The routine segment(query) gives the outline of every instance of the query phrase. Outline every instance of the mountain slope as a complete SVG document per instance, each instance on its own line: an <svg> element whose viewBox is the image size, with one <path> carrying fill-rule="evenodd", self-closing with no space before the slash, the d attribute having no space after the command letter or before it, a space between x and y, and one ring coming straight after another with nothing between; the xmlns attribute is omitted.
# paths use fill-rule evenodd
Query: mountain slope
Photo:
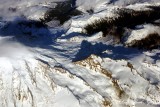
<svg viewBox="0 0 160 107"><path fill-rule="evenodd" d="M149 10L148 6L159 6L159 3L155 4L156 0L150 1L145 0L141 1L136 0L125 3L121 0L109 1L111 0L98 0L93 2L87 8L85 3L91 2L91 1L76 0L76 9L82 11L82 15L75 16L65 21L63 25L55 26L54 19L50 21L51 26L40 21L48 10L56 5L57 1L62 3L66 0L51 0L47 1L39 0L41 1L34 0L24 1L12 0L0 5L1 16L0 23L0 102L0 106L5 107L84 107L143 107L141 106L150 107L160 107L160 55L159 42L157 42L157 47L149 50L145 49L132 48L135 42L136 41L145 39L151 33L156 33L158 37L160 34L159 20L154 20L153 23L142 23L139 25L135 25L133 28L125 27L124 37L122 38L121 43L114 42L114 35L111 33L105 37L104 36L102 31L98 31L92 35L87 35L84 31L85 26L102 18L108 17L115 20L118 16L117 11L126 9L141 10ZM88 11L89 9L93 9L93 11ZM5 14L9 12L12 14ZM0 2L5 2L1 0Z"/></svg>

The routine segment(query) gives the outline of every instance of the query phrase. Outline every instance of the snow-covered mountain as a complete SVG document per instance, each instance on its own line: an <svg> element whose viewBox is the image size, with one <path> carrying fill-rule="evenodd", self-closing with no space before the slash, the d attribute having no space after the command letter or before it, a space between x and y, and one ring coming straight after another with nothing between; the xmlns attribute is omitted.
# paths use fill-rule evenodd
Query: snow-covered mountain
<svg viewBox="0 0 160 107"><path fill-rule="evenodd" d="M0 0L0 107L160 107L160 22L160 0L75 0L71 1L61 0ZM111 29L105 31L97 28L107 28L100 25L104 20L106 27ZM88 26L92 32L88 35L86 26ZM118 35L122 34L122 38L114 37ZM115 22L120 19L124 23ZM138 18L143 20L137 21ZM50 16L49 20L45 21ZM141 15L145 16L147 17L141 17ZM129 16L126 20L125 18Z"/></svg>

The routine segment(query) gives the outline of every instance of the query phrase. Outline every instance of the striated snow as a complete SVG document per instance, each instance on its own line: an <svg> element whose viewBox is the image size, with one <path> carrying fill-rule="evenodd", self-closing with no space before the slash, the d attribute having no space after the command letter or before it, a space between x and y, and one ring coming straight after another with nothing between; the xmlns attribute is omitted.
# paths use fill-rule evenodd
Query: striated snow
<svg viewBox="0 0 160 107"><path fill-rule="evenodd" d="M148 105L144 103L146 102L141 102L142 100L146 100L152 104L148 104L149 106L159 104L159 86L156 86L160 83L157 81L155 81L156 77L156 74L152 73L153 74L148 73L151 71L146 72L148 71L146 70L145 74L141 74L138 72L144 72L130 64L135 62L128 62L124 60L113 60L109 58L107 58L101 59L101 58L94 55L91 55L90 57L82 61L77 62L77 64L91 70L93 72L99 72L101 73L108 78L108 82L102 86L100 87L106 87L104 86L108 87L105 89L107 94L103 94L103 96L107 97L111 97L112 107L122 106L120 107L137 105L140 103L144 104L142 105ZM158 82L157 85L152 85L152 82ZM149 79L151 79L149 82L147 79L151 78ZM120 102L117 102L118 98ZM109 90L109 89L113 91L112 92L110 91ZM159 72L159 70L157 69L158 71L156 72ZM152 75L153 77L150 77ZM151 80L153 79L154 78L154 80ZM109 83L111 84L106 84Z"/></svg>
<svg viewBox="0 0 160 107"><path fill-rule="evenodd" d="M97 0L93 1L89 0L77 0L76 2L79 10L85 11L90 8L94 8L95 13L93 14L84 13L83 15L73 17L62 26L54 28L49 27L43 28L25 24L21 26L17 24L23 18L22 22L30 19L35 20L39 20L48 9L55 5L54 1L65 1L63 0L0 0L0 77L0 107L143 107L160 107L160 49L155 49L151 51L134 49L125 47L121 44L117 45L112 45L107 41L105 37L102 37L102 31L87 38L85 34L81 34L85 25L97 19L105 17L116 17L114 11L120 7L126 6L129 8L135 9L141 5L145 5L148 3L141 4L147 0L140 1L140 0L127 1L127 3L122 0L116 0L113 4L111 0ZM160 34L159 27L150 24L138 25L136 29L129 31L125 43L128 44L135 40L139 40L145 37L148 33L157 32ZM150 5L157 0L149 0ZM92 2L89 6L86 4ZM128 6L130 3L134 5ZM136 3L142 3L140 4L134 4Z"/></svg>

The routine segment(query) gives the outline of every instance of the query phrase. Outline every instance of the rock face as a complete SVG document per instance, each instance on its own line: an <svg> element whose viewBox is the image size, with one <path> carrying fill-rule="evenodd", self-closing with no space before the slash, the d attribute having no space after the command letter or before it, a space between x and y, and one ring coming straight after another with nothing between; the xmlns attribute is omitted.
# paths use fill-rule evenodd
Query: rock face
<svg viewBox="0 0 160 107"><path fill-rule="evenodd" d="M28 58L23 60L18 60L13 62L12 60L5 58L1 58L0 62L1 74L0 72L1 80L0 96L1 101L0 104L4 107L45 107L43 106L52 107L60 107L58 106L64 107L73 106L71 105L78 107L90 105L91 106L95 106L100 107L103 101L103 98L96 92L92 89L80 78L72 74L68 71L65 69L61 67L52 67L45 63L38 60L32 58Z"/></svg>
<svg viewBox="0 0 160 107"><path fill-rule="evenodd" d="M145 105L145 102L140 102L143 100L149 101L151 103L148 105L152 106L153 104L153 106L159 103L159 96L156 95L160 92L159 87L159 83L156 85L150 81L155 79L154 77L151 79L146 78L146 75L150 73L152 71L146 72L144 73L146 74L140 74L141 70L137 70L137 68L129 62L128 62L125 60L115 60L108 58L101 58L97 56L93 55L92 55L86 59L81 61L75 62L75 64L85 68L95 73L100 75L107 80L105 84L102 82L96 85L101 85L96 87L95 91L99 92L99 90L98 90L100 87L103 88L103 94L100 94L104 97L110 102L108 105L117 107L116 106L121 105L122 107L125 106L131 106L133 105L132 102L137 101L137 104L135 103L137 105L139 105L138 102L140 103ZM139 86L140 84L144 86L140 88ZM138 98L142 100L139 102ZM117 102L118 99L121 102ZM153 95L153 91L155 92Z"/></svg>
<svg viewBox="0 0 160 107"><path fill-rule="evenodd" d="M44 14L44 18L41 20L45 23L56 20L60 22L60 24L62 24L66 21L67 21L73 16L81 15L82 13L82 12L76 9L75 2L74 0L66 0L68 1L63 2L65 1L61 2L57 2L57 5L54 7L56 8L50 9Z"/></svg>
<svg viewBox="0 0 160 107"><path fill-rule="evenodd" d="M87 58L83 60L75 62L71 62L62 66L58 64L54 66L49 65L55 60L48 57L44 58L50 63L31 57L27 57L23 59L16 60L12 60L8 58L0 58L0 83L1 85L0 90L1 100L0 104L4 107L45 107L43 106L52 107L60 107L58 106L64 107L73 105L77 107L95 107L93 106L102 107L115 107L119 106L122 107L135 105L133 106L146 105L155 106L159 104L159 83L157 75L158 75L158 65L157 67L151 64L148 64L144 62L141 64L142 68L141 69L137 68L137 64L133 65L134 62L128 62L125 60L115 60L108 58L102 58L95 55L92 55ZM149 77L150 74L153 77ZM146 103L146 101L151 103ZM145 68L145 72L143 71Z"/></svg>

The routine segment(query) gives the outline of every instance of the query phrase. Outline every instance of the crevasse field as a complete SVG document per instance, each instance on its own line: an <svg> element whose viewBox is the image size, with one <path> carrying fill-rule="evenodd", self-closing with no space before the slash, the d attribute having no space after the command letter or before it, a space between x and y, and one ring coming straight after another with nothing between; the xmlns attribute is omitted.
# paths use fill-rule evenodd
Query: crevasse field
<svg viewBox="0 0 160 107"><path fill-rule="evenodd" d="M108 17L111 20L117 20L118 15L116 11L126 9L136 11L154 10L158 12L160 11L160 0L74 0L69 4L68 11L65 12L63 5L66 5L66 0L0 0L0 107L160 107L160 43L160 39L155 39L159 42L154 41L152 45L150 40L150 38L146 44L148 46L142 45L146 37L150 34L155 34L160 36L160 14L154 15L156 18L152 22L148 21L135 25L130 28L126 25L124 28L123 36L121 42L115 42L114 34L119 35L111 31L105 36L101 29L98 31L93 30L93 33L89 35L85 33L85 26L99 21L99 19ZM58 4L61 4L56 11L51 11L55 16L59 14L58 18L53 18L47 21L44 18L49 10L55 9ZM82 13L81 14L72 16L65 18L70 15L70 12L75 9ZM60 18L64 19L63 23L60 23ZM116 29L122 26L114 26L112 27ZM141 42L136 44L136 40ZM145 20L146 16L141 18ZM60 13L64 11L64 15ZM137 47L141 44L141 48ZM129 25L130 21L126 23ZM135 17L137 14L133 14Z"/></svg>

